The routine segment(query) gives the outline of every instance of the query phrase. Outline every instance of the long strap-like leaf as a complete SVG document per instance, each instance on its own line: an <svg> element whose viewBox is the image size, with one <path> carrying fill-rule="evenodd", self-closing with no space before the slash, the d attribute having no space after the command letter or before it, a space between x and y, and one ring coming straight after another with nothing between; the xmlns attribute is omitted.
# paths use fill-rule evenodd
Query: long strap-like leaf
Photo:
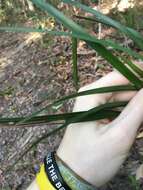
<svg viewBox="0 0 143 190"><path fill-rule="evenodd" d="M106 93L113 92L111 93L115 92L128 91L133 91L138 90L137 88L131 85L125 85L121 86L117 86L103 87L89 90L77 93L72 94L68 96L61 98L58 100L57 100L50 104L45 106L45 107L36 112L32 113L33 114L29 116L25 118L24 118L20 121L16 124L18 125L22 125L21 124L25 123L30 120L37 115L51 107L61 103L66 100L70 100L69 99L81 96L89 95L93 94ZM42 101L43 102L45 99Z"/></svg>
<svg viewBox="0 0 143 190"><path fill-rule="evenodd" d="M77 38L73 38L72 36L72 61L73 75L74 85L77 91L78 89L78 80L79 82L78 77L78 64L77 51L77 47L78 43L77 42Z"/></svg>
<svg viewBox="0 0 143 190"><path fill-rule="evenodd" d="M62 98L61 98L58 100L54 102L50 105L51 107L56 105L59 104L64 103L62 102L68 100L81 96L83 96L95 94L110 93L116 92L131 91L136 91L140 89L135 87L136 86L130 85L119 85L117 86L110 86L97 88L89 90L87 90L80 92L71 94ZM48 99L48 97L45 97L45 98L36 103L35 105L39 105L44 102L44 101Z"/></svg>
<svg viewBox="0 0 143 190"><path fill-rule="evenodd" d="M37 116L32 118L21 125L16 125L19 127L24 126L22 125L39 124L52 122L63 121L67 121L75 117L79 116L86 112L75 112L71 113L67 113L61 114L49 115ZM80 122L94 121L103 119L108 118L113 119L121 113L118 111L111 110L107 109L104 110L100 111L99 111L95 114L91 114L88 116L81 119ZM26 119L23 117L17 117L15 118L0 118L0 124L7 125L7 127L10 126L14 126L15 128L15 124L16 124L22 120ZM74 121L73 122L74 124Z"/></svg>
<svg viewBox="0 0 143 190"><path fill-rule="evenodd" d="M107 49L102 46L98 44L98 46L96 43L88 42L86 43L89 44L93 49L97 50L99 54L103 57L109 62L110 62L113 67L117 69L118 69L119 72L123 74L126 78L138 87L142 87L143 85L142 81L138 81L138 77L132 73L130 71L125 65L123 67L123 63L120 61L119 60L116 56L113 56L111 52L107 51Z"/></svg>
<svg viewBox="0 0 143 190"><path fill-rule="evenodd" d="M0 26L0 32L20 32L25 33L34 32L43 33L47 33L51 35L58 36L64 36L76 38L87 41L95 42L107 47L111 47L116 50L118 50L124 52L137 59L139 59L143 60L143 56L139 54L134 51L133 51L129 48L124 47L121 45L116 43L111 40L107 39L108 40L100 40L83 35L76 34L74 33L60 31L48 30L46 29L32 28L23 27L11 26L8 27Z"/></svg>
<svg viewBox="0 0 143 190"><path fill-rule="evenodd" d="M30 118L29 120L22 123L23 125L27 125L37 123L35 124L42 123L46 123L54 121L60 121L62 120L66 122L67 124L79 122L93 121L108 118L115 118L120 113L119 111L111 110L112 109L122 107L126 105L128 103L126 102L115 102L111 103L107 103L103 105L98 106L93 108L88 111L77 112L61 114L49 115L38 116ZM26 119L23 117L16 117L14 118L0 118L0 124L6 124L12 126L16 124L17 124L17 127L20 121Z"/></svg>
<svg viewBox="0 0 143 190"><path fill-rule="evenodd" d="M98 53L105 58L108 58L107 60L109 61L112 66L113 66L118 70L130 81L137 87L142 87L142 82L137 78L135 74L130 71L122 62L109 51L102 45L101 45L97 43L88 42L88 44L94 48ZM39 0L32 0L33 3L43 10L47 11L50 14L56 18L59 22L63 24L74 33L77 34L86 36L90 38L96 39L96 38L88 34L81 26L77 24L73 21L65 16L65 15L48 3L43 2L45 1ZM108 53L109 55L108 57L107 57ZM113 64L113 60L115 61ZM106 53L107 55L104 54ZM110 59L109 57L110 56Z"/></svg>
<svg viewBox="0 0 143 190"><path fill-rule="evenodd" d="M98 21L110 26L111 26L117 29L123 33L128 36L143 50L143 36L135 30L125 26L120 23L116 21L96 10L92 9L92 8L78 2L79 1L67 0L63 0L63 2L72 4L73 5L84 10L85 11L90 13L94 15Z"/></svg>

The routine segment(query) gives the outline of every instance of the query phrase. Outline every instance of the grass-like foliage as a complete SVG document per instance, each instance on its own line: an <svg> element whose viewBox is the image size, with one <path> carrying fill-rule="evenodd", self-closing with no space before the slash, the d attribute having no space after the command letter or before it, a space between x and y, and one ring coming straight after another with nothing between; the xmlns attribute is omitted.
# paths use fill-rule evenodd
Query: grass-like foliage
<svg viewBox="0 0 143 190"><path fill-rule="evenodd" d="M111 40L100 40L95 37L87 32L86 28L84 28L66 16L59 10L49 3L47 3L43 0L31 0L35 6L46 12L56 19L60 23L67 29L67 32L59 31L50 31L46 29L28 28L9 27L3 26L0 27L0 32L34 32L47 33L52 35L67 36L72 39L72 52L73 74L74 84L78 90L78 70L77 61L78 63L77 54L77 41L80 40L85 41L87 45L91 47L94 50L101 56L110 64L130 81L129 85L106 87L90 90L73 94L56 101L36 112L27 117L23 118L0 118L0 124L7 124L11 123L18 126L23 125L21 124L28 125L34 123L44 123L63 120L64 124L63 125L55 129L45 136L45 138L53 134L59 130L67 126L71 123L97 120L107 118L114 118L121 112L115 111L114 108L126 106L127 102L123 102L107 103L103 105L94 108L88 111L84 112L68 113L52 115L47 115L37 116L41 113L46 109L70 99L75 97L82 96L99 93L105 93L123 91L134 90L138 90L143 87L143 83L142 79L143 75L143 71L138 67L131 61L127 61L121 57L120 58L110 51L108 47L112 47L113 51L123 52L133 58L143 60L143 56L129 48L126 48L119 44L118 44ZM95 22L99 22L108 26L114 28L125 35L132 40L139 49L143 50L143 38L141 34L135 30L131 28L127 27L95 10L88 6L80 3L79 1L63 0L63 2L79 8L86 12L93 14L95 17Z"/></svg>

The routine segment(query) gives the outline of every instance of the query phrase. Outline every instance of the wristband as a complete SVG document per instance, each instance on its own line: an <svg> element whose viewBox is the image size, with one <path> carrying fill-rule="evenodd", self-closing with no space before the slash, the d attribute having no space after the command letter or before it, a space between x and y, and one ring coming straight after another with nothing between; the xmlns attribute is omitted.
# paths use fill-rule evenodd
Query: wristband
<svg viewBox="0 0 143 190"><path fill-rule="evenodd" d="M53 153L50 153L45 157L44 162L45 171L47 175L49 180L53 186L56 190L71 190L71 189L65 182L63 178L60 173L59 169L56 162L55 156L55 152L51 152Z"/></svg>
<svg viewBox="0 0 143 190"><path fill-rule="evenodd" d="M40 190L47 190L45 189L50 190L56 190L52 185L48 179L46 173L45 174L44 163L41 167L40 171L37 175L36 177L36 181Z"/></svg>
<svg viewBox="0 0 143 190"><path fill-rule="evenodd" d="M62 175L62 176L66 182L70 187L73 190L96 190L97 188L90 184L79 176L71 169L68 167L66 163L64 163L56 154L56 160L60 171Z"/></svg>

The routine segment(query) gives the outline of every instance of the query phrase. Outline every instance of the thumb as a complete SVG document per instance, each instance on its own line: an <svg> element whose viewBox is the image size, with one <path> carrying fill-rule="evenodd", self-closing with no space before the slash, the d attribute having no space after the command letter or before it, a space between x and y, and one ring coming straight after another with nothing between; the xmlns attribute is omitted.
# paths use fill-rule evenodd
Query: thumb
<svg viewBox="0 0 143 190"><path fill-rule="evenodd" d="M141 89L132 99L119 116L112 122L111 123L111 128L116 125L116 127L113 127L113 131L114 130L117 132L127 134L125 135L129 138L133 138L134 139L136 135L138 129L143 121L143 89Z"/></svg>

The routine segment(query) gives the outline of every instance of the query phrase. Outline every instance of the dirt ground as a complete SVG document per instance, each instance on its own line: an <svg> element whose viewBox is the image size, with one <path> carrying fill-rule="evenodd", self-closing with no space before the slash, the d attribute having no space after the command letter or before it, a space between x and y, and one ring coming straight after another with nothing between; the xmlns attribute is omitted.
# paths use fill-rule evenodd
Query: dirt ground
<svg viewBox="0 0 143 190"><path fill-rule="evenodd" d="M67 95L75 91L72 80L72 71L70 57L71 59L71 47L69 39L56 37L50 44L44 44L42 40L43 36L36 34L28 34L0 33L0 91L10 91L9 95L0 96L0 115L4 117L9 116L9 117L30 115L34 111L39 110L44 105L62 96ZM0 128L0 189L7 190L24 190L32 180L40 163L48 151L55 150L58 146L63 135L63 130L56 135L47 139L40 143L22 158L20 157L26 149L39 138L43 135L48 133L54 126L45 124L41 126L36 125L28 128ZM105 187L101 188L101 190L126 190L139 189L137 183L134 179L134 176L138 167L142 162L143 156L143 139L137 141L131 151L128 159L116 177ZM79 68L80 86L82 86L98 79L113 69L100 58L95 57L96 54L89 49L85 48L84 44L79 44ZM58 112L70 111L72 108L73 102L67 102ZM35 104L46 96L48 100L41 105ZM52 113L54 112L48 109L48 113ZM10 167L14 164L14 167Z"/></svg>

